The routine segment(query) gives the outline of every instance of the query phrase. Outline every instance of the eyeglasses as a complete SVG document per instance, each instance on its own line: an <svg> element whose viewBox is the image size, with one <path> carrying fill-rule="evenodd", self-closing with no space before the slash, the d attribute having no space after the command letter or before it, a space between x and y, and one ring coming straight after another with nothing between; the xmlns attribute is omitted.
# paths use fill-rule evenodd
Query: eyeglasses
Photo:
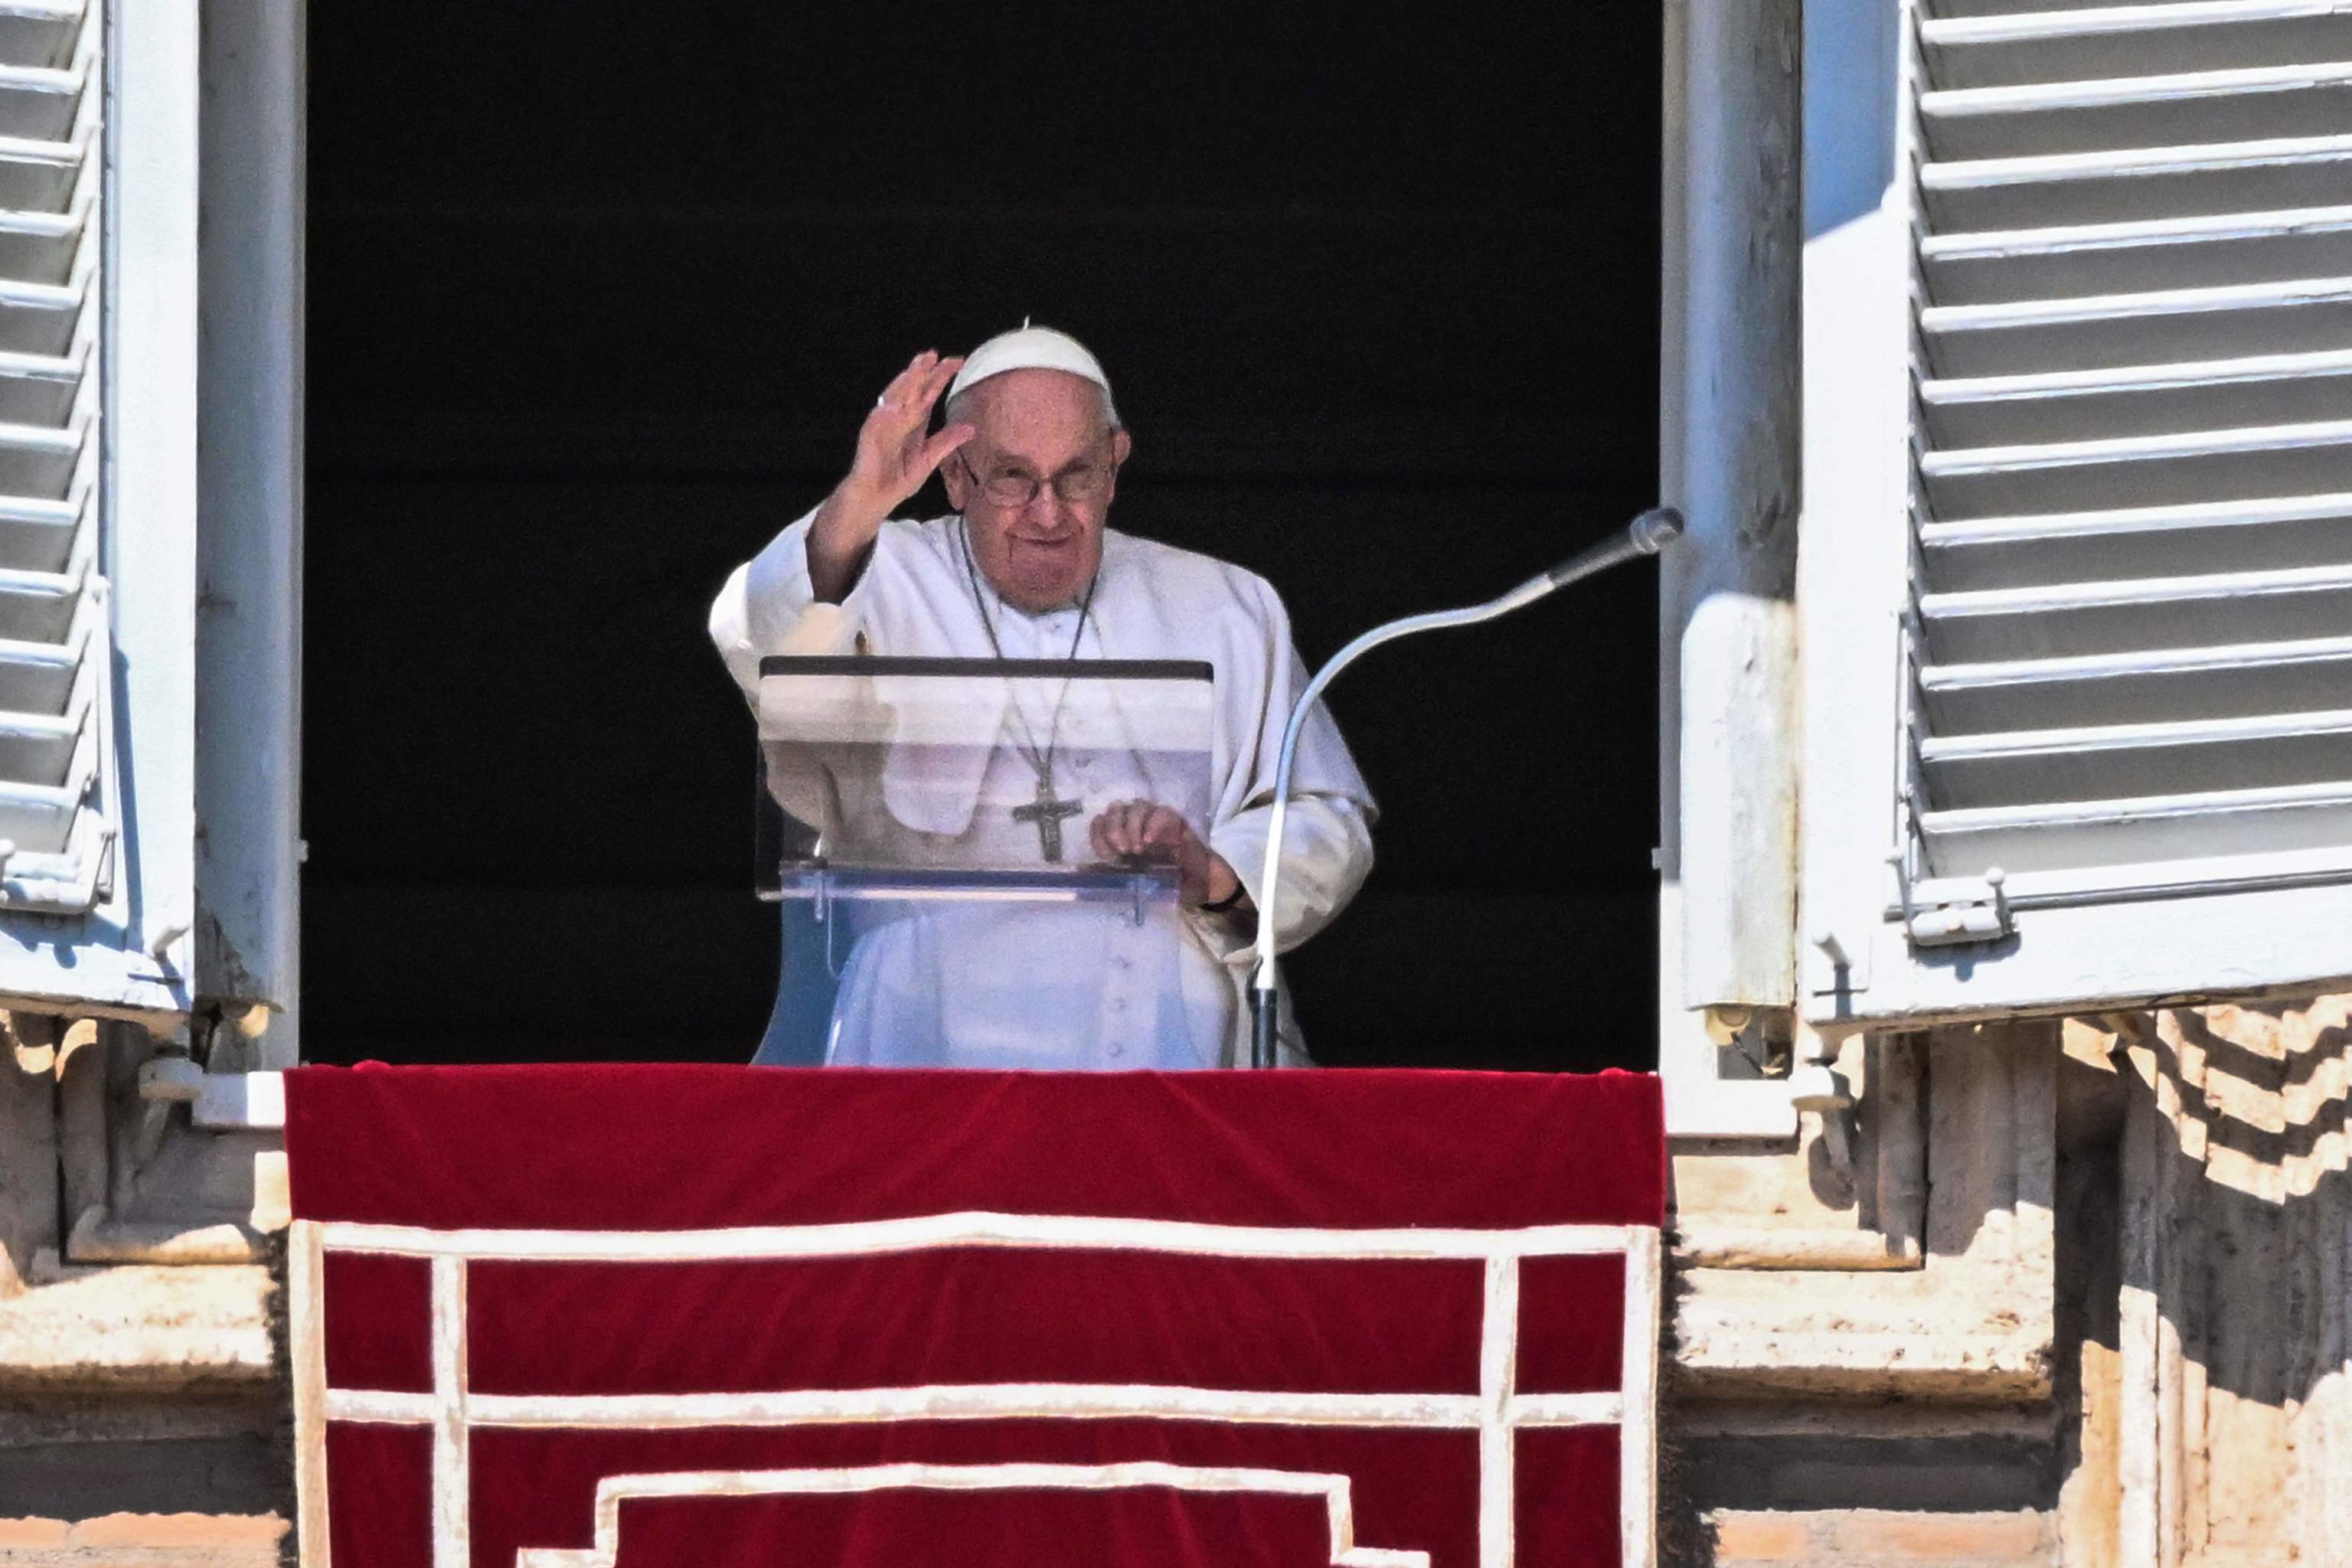
<svg viewBox="0 0 2352 1568"><path fill-rule="evenodd" d="M1047 483L1065 503L1084 503L1100 500L1109 489L1117 468L1105 452L1077 459L1045 479L1018 464L1003 460L990 462L984 469L975 466L961 447L955 455L975 485L992 504L1013 510L1029 505Z"/></svg>

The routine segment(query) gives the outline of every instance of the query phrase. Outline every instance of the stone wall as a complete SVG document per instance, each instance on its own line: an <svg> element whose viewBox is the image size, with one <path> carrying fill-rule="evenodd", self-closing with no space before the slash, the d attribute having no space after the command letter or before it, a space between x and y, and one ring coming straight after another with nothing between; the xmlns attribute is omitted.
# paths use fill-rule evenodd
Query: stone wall
<svg viewBox="0 0 2352 1568"><path fill-rule="evenodd" d="M138 1071L158 1047L143 1031L114 1026L62 1030L0 1014L0 1568L271 1568L290 1558L291 1481L288 1395L272 1229L283 1223L282 1168L268 1138L250 1133L209 1133L191 1126L187 1110L142 1096Z"/></svg>
<svg viewBox="0 0 2352 1568"><path fill-rule="evenodd" d="M0 1568L54 1568L100 1563L178 1568L273 1568L290 1553L291 1475L288 1395L271 1268L264 1265L124 1266L82 1269L68 1267L0 1305Z"/></svg>
<svg viewBox="0 0 2352 1568"><path fill-rule="evenodd" d="M2347 999L2333 997L1943 1029L1843 1047L1836 1065L1857 1100L1846 1146L1812 1113L1794 1144L1678 1145L1675 1164L1678 1261L1665 1532L1668 1563L2200 1567L2352 1562L2352 1438L2346 1397ZM1915 1158L1926 1190L1916 1201L1902 1184Z"/></svg>

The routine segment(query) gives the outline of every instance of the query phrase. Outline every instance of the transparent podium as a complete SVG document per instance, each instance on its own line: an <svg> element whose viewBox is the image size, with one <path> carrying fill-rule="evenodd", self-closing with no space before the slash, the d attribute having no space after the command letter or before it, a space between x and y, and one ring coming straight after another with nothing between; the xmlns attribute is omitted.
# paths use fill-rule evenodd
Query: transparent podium
<svg viewBox="0 0 2352 1568"><path fill-rule="evenodd" d="M1231 983L1182 912L1172 857L1112 854L1097 830L1105 813L1142 802L1175 812L1205 842L1210 820L1213 675L1205 662L951 659L865 657L769 657L760 666L760 895L782 905L783 959L777 1002L756 1062L1045 1067L1105 1055L1096 1065L1144 1067L1160 1035L1213 1056L1231 1019Z"/></svg>

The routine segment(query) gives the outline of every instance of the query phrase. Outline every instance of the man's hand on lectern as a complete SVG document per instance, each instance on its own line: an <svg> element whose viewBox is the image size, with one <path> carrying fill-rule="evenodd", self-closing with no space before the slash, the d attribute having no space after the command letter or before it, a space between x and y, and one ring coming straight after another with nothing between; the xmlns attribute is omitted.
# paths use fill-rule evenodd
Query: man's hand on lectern
<svg viewBox="0 0 2352 1568"><path fill-rule="evenodd" d="M1221 904L1237 893L1241 883L1230 865L1203 843L1180 812L1146 800L1116 802L1097 816L1088 826L1094 853L1105 859L1129 858L1174 865L1179 874L1180 898L1186 905Z"/></svg>

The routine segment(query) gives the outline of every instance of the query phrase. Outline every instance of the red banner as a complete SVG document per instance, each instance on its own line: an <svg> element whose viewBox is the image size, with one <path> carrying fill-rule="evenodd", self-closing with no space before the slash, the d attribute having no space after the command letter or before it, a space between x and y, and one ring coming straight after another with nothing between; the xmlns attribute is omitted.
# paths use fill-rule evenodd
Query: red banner
<svg viewBox="0 0 2352 1568"><path fill-rule="evenodd" d="M296 1223L290 1244L304 1563L348 1568L650 1568L772 1563L816 1568L1497 1568L1648 1563L1664 1152L1655 1079L1405 1072L1021 1075L679 1067L304 1069L289 1076L287 1136Z"/></svg>

